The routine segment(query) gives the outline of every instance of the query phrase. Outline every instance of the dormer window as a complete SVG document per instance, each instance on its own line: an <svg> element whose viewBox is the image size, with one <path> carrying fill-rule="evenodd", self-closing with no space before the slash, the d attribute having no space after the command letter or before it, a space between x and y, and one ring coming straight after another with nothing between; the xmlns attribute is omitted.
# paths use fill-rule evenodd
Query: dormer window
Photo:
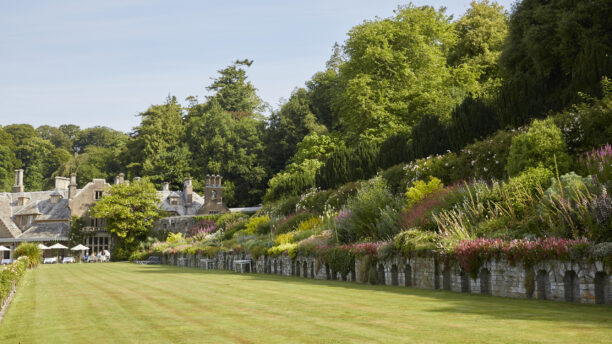
<svg viewBox="0 0 612 344"><path fill-rule="evenodd" d="M103 191L94 191L94 200L99 200L101 199L103 195Z"/></svg>
<svg viewBox="0 0 612 344"><path fill-rule="evenodd" d="M170 205L174 206L178 206L179 204L179 196L176 192L172 192L168 197L168 201Z"/></svg>
<svg viewBox="0 0 612 344"><path fill-rule="evenodd" d="M62 196L58 191L54 191L50 196L50 200L51 204L57 204L62 197Z"/></svg>

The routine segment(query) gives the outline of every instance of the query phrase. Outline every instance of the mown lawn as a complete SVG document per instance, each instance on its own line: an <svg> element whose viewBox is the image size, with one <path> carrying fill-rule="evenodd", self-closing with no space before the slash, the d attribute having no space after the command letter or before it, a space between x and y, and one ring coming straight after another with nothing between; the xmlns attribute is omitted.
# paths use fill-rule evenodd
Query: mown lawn
<svg viewBox="0 0 612 344"><path fill-rule="evenodd" d="M142 266L124 263L43 266L28 272L0 328L0 342L43 343L270 343L399 343L422 342L470 343L481 342L504 343L514 342L587 343L612 342L612 308L608 306L583 305L531 300L520 300L398 287L370 286L334 281L319 281L277 276L203 271L165 266Z"/></svg>

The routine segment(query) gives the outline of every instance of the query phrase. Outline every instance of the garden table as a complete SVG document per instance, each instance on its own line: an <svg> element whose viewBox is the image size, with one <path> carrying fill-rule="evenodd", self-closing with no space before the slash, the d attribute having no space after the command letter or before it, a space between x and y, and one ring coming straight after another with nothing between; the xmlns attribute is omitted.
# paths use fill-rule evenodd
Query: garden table
<svg viewBox="0 0 612 344"><path fill-rule="evenodd" d="M243 273L244 273L244 268L247 264L249 267L249 272L251 272L252 271L251 266L251 260L234 260L234 271L238 273L237 266L240 266L240 272Z"/></svg>
<svg viewBox="0 0 612 344"><path fill-rule="evenodd" d="M215 269L217 264L216 260L212 259L201 258L200 261L202 267L203 265L206 270Z"/></svg>
<svg viewBox="0 0 612 344"><path fill-rule="evenodd" d="M178 264L176 264L180 267L184 267L186 266L187 258L178 258Z"/></svg>
<svg viewBox="0 0 612 344"><path fill-rule="evenodd" d="M64 257L62 261L62 263L74 263L75 261L74 257Z"/></svg>
<svg viewBox="0 0 612 344"><path fill-rule="evenodd" d="M43 263L44 264L50 264L57 263L57 257L51 257L49 258L44 258Z"/></svg>

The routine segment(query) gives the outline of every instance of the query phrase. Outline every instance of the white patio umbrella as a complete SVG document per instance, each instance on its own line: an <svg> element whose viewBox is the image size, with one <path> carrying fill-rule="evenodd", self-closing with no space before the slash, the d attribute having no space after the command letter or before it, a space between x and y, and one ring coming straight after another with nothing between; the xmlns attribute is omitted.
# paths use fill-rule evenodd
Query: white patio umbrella
<svg viewBox="0 0 612 344"><path fill-rule="evenodd" d="M49 247L49 249L67 249L69 248L59 243L57 243Z"/></svg>
<svg viewBox="0 0 612 344"><path fill-rule="evenodd" d="M8 251L12 251L10 249L4 246L1 246L0 244L0 252ZM2 256L1 254L0 259L3 259L4 257L4 253L2 253Z"/></svg>
<svg viewBox="0 0 612 344"><path fill-rule="evenodd" d="M50 248L48 247L41 243L41 244L38 245L38 248L42 250L46 250Z"/></svg>
<svg viewBox="0 0 612 344"><path fill-rule="evenodd" d="M83 252L89 250L89 248L81 244L80 244L76 246L70 249L70 250L75 251L81 251L81 253L79 257L79 263L80 263L82 258Z"/></svg>
<svg viewBox="0 0 612 344"><path fill-rule="evenodd" d="M57 243L49 247L49 249L57 249L55 250L63 249L67 249L69 248L59 243ZM58 252L56 250L56 256L58 256ZM58 257L58 261L59 263L59 259Z"/></svg>

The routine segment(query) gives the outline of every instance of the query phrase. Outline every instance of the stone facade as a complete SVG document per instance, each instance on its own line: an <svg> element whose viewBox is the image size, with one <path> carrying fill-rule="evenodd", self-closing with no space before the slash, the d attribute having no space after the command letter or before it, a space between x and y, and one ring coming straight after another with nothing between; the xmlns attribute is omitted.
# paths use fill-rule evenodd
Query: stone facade
<svg viewBox="0 0 612 344"><path fill-rule="evenodd" d="M435 256L406 258L401 256L395 256L391 258L376 262L375 268L378 274L379 284L426 289L437 289L468 293L517 298L527 298L584 303L594 303L612 305L612 297L610 293L612 268L601 262L569 262L554 260L541 262L528 269L519 264L512 264L506 260L494 260L485 262L475 278L463 272L457 263L442 263ZM252 273L263 273L323 280L339 280L366 283L368 278L361 273L363 264L370 264L368 260L357 258L354 270L345 277L333 271L313 257L298 257L292 259L286 255L276 256L261 256L254 260L249 254L220 253L211 259L205 260L199 255L168 254L162 256L162 263L184 267L207 269L234 270L234 260L252 260Z"/></svg>
<svg viewBox="0 0 612 344"><path fill-rule="evenodd" d="M70 178L56 177L54 190L42 191L24 192L23 177L23 170L15 170L15 183L12 193L0 193L0 244L10 247L11 251L4 254L3 258L13 258L13 251L20 242L36 242L48 244L59 242L67 243L69 239L70 223L71 216L81 216L85 221L86 225L84 230L90 234L84 244L92 248L92 252L111 248L110 234L105 229L104 222L99 219L92 219L89 215L89 210L110 186L104 179L95 179L81 189L77 188L76 174L72 174Z"/></svg>

